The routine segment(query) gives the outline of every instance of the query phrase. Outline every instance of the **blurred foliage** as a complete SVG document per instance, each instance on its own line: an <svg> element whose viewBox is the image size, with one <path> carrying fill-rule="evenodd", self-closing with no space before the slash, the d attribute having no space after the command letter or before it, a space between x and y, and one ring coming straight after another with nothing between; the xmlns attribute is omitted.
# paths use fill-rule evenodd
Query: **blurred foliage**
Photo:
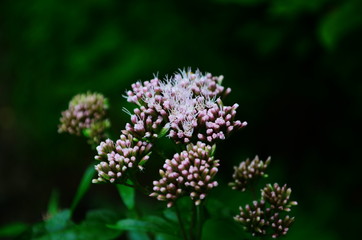
<svg viewBox="0 0 362 240"><path fill-rule="evenodd" d="M360 123L362 119L362 76L360 59L362 55L362 28L361 1L357 0L229 0L171 1L163 0L149 1L81 0L77 1L43 0L5 0L0 3L0 190L1 225L21 221L29 223L39 222L54 188L60 191L59 204L61 208L70 207L83 173L94 157L83 140L56 133L61 110L65 109L72 96L80 92L93 91L101 92L110 99L110 116L115 137L123 127L128 116L120 111L122 107L130 107L121 96L133 81L151 79L153 74L165 75L187 66L225 76L224 84L234 89L227 101L239 103L239 119L249 121L249 127L232 137L217 152L223 161L219 177L222 185L231 180L232 166L248 157L258 154L263 158L272 155L270 181L289 182L299 203L295 224L288 239L324 239L353 238L361 214L360 201ZM92 186L81 202L75 218L85 219L85 210L121 204L116 190L104 186ZM235 207L223 211L234 212L244 199L227 190L221 190L221 201ZM27 225L10 225L6 232L18 232ZM206 225L211 228L220 223L214 219ZM151 200L137 199L147 205L154 206ZM145 180L152 180L152 176L145 176Z"/></svg>

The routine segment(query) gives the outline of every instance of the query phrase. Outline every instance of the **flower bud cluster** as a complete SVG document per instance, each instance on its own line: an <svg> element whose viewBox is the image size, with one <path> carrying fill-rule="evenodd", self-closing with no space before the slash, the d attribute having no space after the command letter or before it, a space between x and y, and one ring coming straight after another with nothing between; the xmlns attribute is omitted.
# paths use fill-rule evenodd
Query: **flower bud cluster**
<svg viewBox="0 0 362 240"><path fill-rule="evenodd" d="M146 138L151 139L157 138L161 132L162 128L162 125L164 125L164 118L153 109L142 106L134 109L134 114L129 113L131 117L131 121L125 125L125 130L130 133L134 136L140 139Z"/></svg>
<svg viewBox="0 0 362 240"><path fill-rule="evenodd" d="M290 227L294 222L294 217L289 217L287 214L284 218L280 218L280 213L273 213L275 214L270 217L270 225L273 231L272 238L276 238L278 237L285 236L288 232Z"/></svg>
<svg viewBox="0 0 362 240"><path fill-rule="evenodd" d="M221 98L227 95L231 90L224 88L221 84L224 76L215 77L208 73L204 75L198 70L194 73L189 69L188 71L181 71L170 78L162 81L157 78L142 83L138 82L132 85L132 90L128 91L126 97L129 102L135 103L140 107L137 111L145 113L145 115L152 115L153 121L163 121L163 124L169 126L169 136L177 143L187 143L199 141L208 142L210 145L219 140L223 140L233 132L245 126L247 122L234 121L238 105L228 106L223 106ZM133 123L135 125L142 121L145 122L144 117L135 115ZM146 130L147 135L153 133ZM132 128L131 123L128 127ZM133 131L133 129L129 129L128 131Z"/></svg>
<svg viewBox="0 0 362 240"><path fill-rule="evenodd" d="M290 188L287 188L285 184L282 188L276 182L272 187L269 183L262 191L262 199L259 201L254 201L252 205L246 205L244 208L240 207L240 213L234 217L234 220L242 224L246 231L250 232L254 236L265 236L269 234L274 238L286 235L290 227L294 221L294 217L290 217L289 215L285 215L285 212L289 212L291 206L297 205L297 202L288 200L291 192Z"/></svg>
<svg viewBox="0 0 362 240"><path fill-rule="evenodd" d="M234 217L234 221L241 223L246 231L251 232L253 236L262 236L266 235L266 231L268 226L269 226L269 221L267 217L269 209L265 209L265 203L262 199L262 201L253 201L252 205L247 204L244 208L239 206L240 214Z"/></svg>
<svg viewBox="0 0 362 240"><path fill-rule="evenodd" d="M244 192L249 184L253 181L260 177L266 176L265 173L266 169L270 163L271 159L269 156L265 162L261 160L260 160L258 156L255 156L255 157L251 162L249 158L245 161L242 161L238 167L236 165L234 168L234 172L233 176L234 182L229 183L229 187L230 186L235 190L239 190L243 192Z"/></svg>
<svg viewBox="0 0 362 240"><path fill-rule="evenodd" d="M122 134L118 140L114 143L112 140L108 139L104 142L101 142L97 149L98 155L94 157L101 162L94 167L98 173L98 178L91 181L94 183L108 182L113 183L123 183L126 179L128 173L134 169L138 169L142 170L142 165L149 159L149 155L152 144L144 141L140 141L135 139L131 134Z"/></svg>
<svg viewBox="0 0 362 240"><path fill-rule="evenodd" d="M268 184L265 188L261 190L262 197L265 201L269 202L272 209L277 209L281 211L285 211L289 212L290 211L290 207L293 206L297 205L297 202L293 201L290 201L291 188L287 188L286 184L281 187L276 183L273 184L275 185Z"/></svg>
<svg viewBox="0 0 362 240"><path fill-rule="evenodd" d="M91 142L95 143L104 137L104 130L110 126L109 122L105 118L106 110L108 107L107 101L102 94L95 93L91 93L89 92L85 94L78 94L70 101L68 109L62 112L62 116L60 119L60 124L58 127L58 132L67 132L71 134L78 135L84 134L90 138Z"/></svg>
<svg viewBox="0 0 362 240"><path fill-rule="evenodd" d="M206 195L209 190L217 186L217 182L213 180L215 175L218 171L219 161L214 159L213 154L214 149L212 147L201 142L197 142L196 144L188 144L185 151L175 154L171 160L167 159L163 167L163 170L160 170L161 179L153 182L153 192L150 196L155 197L159 200L168 202L167 206L171 207L174 201L180 197L185 195L189 195L196 205L199 205Z"/></svg>

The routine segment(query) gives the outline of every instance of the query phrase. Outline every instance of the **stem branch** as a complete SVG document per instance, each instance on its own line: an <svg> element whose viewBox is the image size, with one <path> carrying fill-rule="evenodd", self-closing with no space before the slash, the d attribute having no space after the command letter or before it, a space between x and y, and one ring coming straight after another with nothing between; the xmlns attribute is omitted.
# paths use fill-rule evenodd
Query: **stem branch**
<svg viewBox="0 0 362 240"><path fill-rule="evenodd" d="M188 240L188 239L185 229L183 221L178 207L176 201L175 204L174 204L177 216L179 222L182 235L184 240Z"/></svg>

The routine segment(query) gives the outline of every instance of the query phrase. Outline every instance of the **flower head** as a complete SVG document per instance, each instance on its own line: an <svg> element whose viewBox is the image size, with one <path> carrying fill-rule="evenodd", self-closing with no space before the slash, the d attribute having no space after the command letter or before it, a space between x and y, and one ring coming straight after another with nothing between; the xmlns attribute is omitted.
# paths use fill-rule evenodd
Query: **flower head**
<svg viewBox="0 0 362 240"><path fill-rule="evenodd" d="M98 173L98 179L93 179L93 183L107 182L114 183L124 183L128 176L129 171L133 169L137 169L141 170L143 169L142 165L149 159L149 152L151 148L152 144L142 141L135 140L132 135L125 132L125 134L122 134L118 140L114 143L112 140L108 139L104 142L101 142L97 149L98 155L94 158L101 162L94 167Z"/></svg>
<svg viewBox="0 0 362 240"><path fill-rule="evenodd" d="M262 200L258 201L254 201L252 205L246 205L244 208L240 206L240 213L234 217L234 220L242 224L246 230L254 236L262 236L271 235L271 237L275 238L286 235L289 229L294 221L294 217L291 217L285 213L290 211L290 207L298 204L294 201L289 201L291 190L285 186L281 187L276 183L273 186L269 184L262 190Z"/></svg>
<svg viewBox="0 0 362 240"><path fill-rule="evenodd" d="M109 121L105 118L106 110L108 107L107 101L102 94L94 93L89 92L85 94L79 94L73 97L74 98L70 101L68 109L62 112L62 116L60 119L60 124L58 130L60 133L67 132L78 136L82 134L89 138L91 143L98 143L104 136L104 130L110 126Z"/></svg>
<svg viewBox="0 0 362 240"><path fill-rule="evenodd" d="M235 190L245 191L250 182L260 177L265 176L265 171L269 164L270 164L271 159L269 156L265 162L261 160L260 160L258 156L255 156L255 157L251 162L249 158L245 161L242 161L238 167L236 165L234 168L234 172L233 176L234 182L229 183L229 187L230 186Z"/></svg>
<svg viewBox="0 0 362 240"><path fill-rule="evenodd" d="M235 216L234 219L237 222L241 223L246 231L251 232L253 236L262 236L266 235L266 231L268 226L269 226L269 220L267 216L268 214L266 213L270 210L265 208L265 202L263 201L253 201L253 202L252 206L247 204L244 208L242 207L239 208L240 212L240 214Z"/></svg>
<svg viewBox="0 0 362 240"><path fill-rule="evenodd" d="M291 217L288 215L281 217L279 213L274 213L270 218L270 223L269 223L273 231L272 238L277 238L283 236L284 236L288 233L289 229L294 222L294 217Z"/></svg>
<svg viewBox="0 0 362 240"><path fill-rule="evenodd" d="M271 207L271 208L289 212L290 211L290 207L293 206L297 205L297 201L290 201L291 188L287 188L287 185L280 186L276 183L273 184L275 185L267 184L265 188L261 190L262 198L269 203L270 203Z"/></svg>
<svg viewBox="0 0 362 240"><path fill-rule="evenodd" d="M153 182L153 192L150 196L155 197L159 200L168 202L167 206L171 207L176 199L184 195L189 195L196 205L199 205L206 195L209 190L217 186L217 182L213 180L216 173L218 172L219 160L215 160L212 155L212 147L201 142L196 143L198 144L188 144L186 150L179 153L175 154L171 160L167 159L163 167L164 169L160 171L161 179Z"/></svg>
<svg viewBox="0 0 362 240"><path fill-rule="evenodd" d="M231 90L224 88L221 84L224 76L214 77L210 73L202 74L198 69L195 73L188 69L187 71L183 70L178 73L175 73L172 77L162 81L156 77L150 81L138 82L132 85L132 90L127 92L127 100L137 104L140 109L144 108L143 112L147 111L157 113L164 123L170 127L168 136L175 140L176 143L185 143L196 142L200 140L212 144L219 140L223 140L236 130L246 126L246 122L234 121L238 105L228 106L223 106L221 98L227 95Z"/></svg>

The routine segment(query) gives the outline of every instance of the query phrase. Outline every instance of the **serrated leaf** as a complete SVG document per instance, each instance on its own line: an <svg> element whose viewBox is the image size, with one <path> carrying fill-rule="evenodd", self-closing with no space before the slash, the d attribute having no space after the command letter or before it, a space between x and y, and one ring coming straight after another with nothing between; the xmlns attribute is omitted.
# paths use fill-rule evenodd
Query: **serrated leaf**
<svg viewBox="0 0 362 240"><path fill-rule="evenodd" d="M79 202L83 197L90 187L92 181L93 175L94 177L95 170L93 165L90 165L86 170L83 176L79 185L75 196L71 205L71 212L75 212L74 211L77 206Z"/></svg>

